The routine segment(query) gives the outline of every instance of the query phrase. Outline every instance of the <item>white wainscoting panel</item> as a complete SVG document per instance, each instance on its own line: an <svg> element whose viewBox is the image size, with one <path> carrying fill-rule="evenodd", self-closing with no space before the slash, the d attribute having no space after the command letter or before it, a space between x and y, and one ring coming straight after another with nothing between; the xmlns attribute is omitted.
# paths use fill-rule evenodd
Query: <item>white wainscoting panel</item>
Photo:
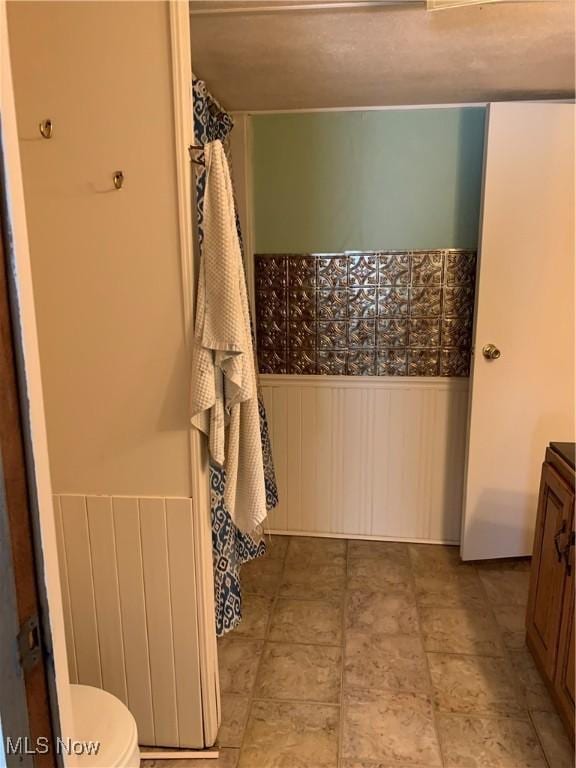
<svg viewBox="0 0 576 768"><path fill-rule="evenodd" d="M450 543L458 543L460 536L468 399L468 379L387 377L289 376L262 375L260 379L266 404L280 496L280 506L270 514L269 529L277 532Z"/></svg>
<svg viewBox="0 0 576 768"><path fill-rule="evenodd" d="M204 742L199 656L199 631L196 600L195 549L191 500L187 498L154 498L61 495L54 497L71 681L102 687L115 695L130 708L138 724L140 743L153 746L203 748Z"/></svg>

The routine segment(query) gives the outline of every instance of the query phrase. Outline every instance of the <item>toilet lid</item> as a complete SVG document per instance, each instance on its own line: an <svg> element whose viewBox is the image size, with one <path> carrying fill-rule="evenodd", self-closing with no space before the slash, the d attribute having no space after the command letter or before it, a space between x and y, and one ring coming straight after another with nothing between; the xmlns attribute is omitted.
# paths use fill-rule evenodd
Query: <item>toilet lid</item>
<svg viewBox="0 0 576 768"><path fill-rule="evenodd" d="M133 716L124 704L113 695L101 689L83 685L71 685L72 710L74 715L76 741L84 741L101 742L97 755L82 754L75 756L68 761L75 766L111 768L125 764L127 757L133 753L137 742L137 727Z"/></svg>

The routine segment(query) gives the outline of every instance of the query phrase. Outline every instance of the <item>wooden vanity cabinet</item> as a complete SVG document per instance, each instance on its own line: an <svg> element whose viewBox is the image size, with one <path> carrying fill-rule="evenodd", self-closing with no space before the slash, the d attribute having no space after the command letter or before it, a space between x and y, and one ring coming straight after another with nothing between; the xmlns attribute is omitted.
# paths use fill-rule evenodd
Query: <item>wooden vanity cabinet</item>
<svg viewBox="0 0 576 768"><path fill-rule="evenodd" d="M556 700L563 720L570 728L572 735L574 734L575 692L575 639L574 623L575 615L575 584L574 569L575 565L574 546L570 546L569 570L564 589L564 599L559 636L558 656L554 681L554 689L556 693Z"/></svg>
<svg viewBox="0 0 576 768"><path fill-rule="evenodd" d="M574 507L574 444L553 444L547 449L541 479L527 614L527 644L546 682L570 736L574 740L575 685L574 638L575 562Z"/></svg>

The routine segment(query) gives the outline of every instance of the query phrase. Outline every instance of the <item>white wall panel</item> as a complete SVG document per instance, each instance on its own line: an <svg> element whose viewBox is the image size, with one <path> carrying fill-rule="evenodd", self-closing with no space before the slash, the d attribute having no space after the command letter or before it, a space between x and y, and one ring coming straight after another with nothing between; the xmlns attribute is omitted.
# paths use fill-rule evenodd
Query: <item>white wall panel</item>
<svg viewBox="0 0 576 768"><path fill-rule="evenodd" d="M165 500L160 498L139 499L145 603L148 631L149 661L152 689L155 730L155 743L160 744L179 744L177 711L170 582Z"/></svg>
<svg viewBox="0 0 576 768"><path fill-rule="evenodd" d="M270 516L270 529L274 531L445 542L459 541L468 395L468 379L358 377L280 376L263 375L261 380L269 421L280 495L280 506Z"/></svg>
<svg viewBox="0 0 576 768"><path fill-rule="evenodd" d="M78 683L78 673L76 655L76 648L72 618L70 591L65 543L60 502L59 496L53 496L53 500L58 556L62 594L64 624L67 656L70 683Z"/></svg>
<svg viewBox="0 0 576 768"><path fill-rule="evenodd" d="M85 497L68 496L60 498L60 504L66 559L71 614L73 619L78 681L93 686L102 687L101 661L97 630L96 609L92 567L92 558Z"/></svg>
<svg viewBox="0 0 576 768"><path fill-rule="evenodd" d="M113 498L114 519L117 547L116 553L119 578L119 595L124 633L124 641L128 696L125 702L136 718L141 743L155 744L155 737L149 650L143 574L142 552L138 498ZM104 567L104 564L97 563L97 567Z"/></svg>
<svg viewBox="0 0 576 768"><path fill-rule="evenodd" d="M200 661L198 623L195 612L191 608L190 595L198 593L194 570L190 566L190 553L194 548L194 536L190 511L189 499L165 499L166 508L168 543L168 557L174 652L174 664L176 671L175 689L177 706L177 720L179 733L195 744L201 744L203 740L202 723L198 716L198 704L191 692L200 690Z"/></svg>
<svg viewBox="0 0 576 768"><path fill-rule="evenodd" d="M99 645L103 687L122 700L127 701L127 691L122 624L119 595L118 571L116 557L116 542L111 497L88 497L86 501L93 567L93 576ZM107 568L100 567L100 563L107 562Z"/></svg>
<svg viewBox="0 0 576 768"><path fill-rule="evenodd" d="M67 641L69 649L71 675L75 681L104 688L125 702L136 718L141 745L202 748L206 745L203 719L200 662L199 620L195 602L197 575L191 499L63 495L55 497Z"/></svg>

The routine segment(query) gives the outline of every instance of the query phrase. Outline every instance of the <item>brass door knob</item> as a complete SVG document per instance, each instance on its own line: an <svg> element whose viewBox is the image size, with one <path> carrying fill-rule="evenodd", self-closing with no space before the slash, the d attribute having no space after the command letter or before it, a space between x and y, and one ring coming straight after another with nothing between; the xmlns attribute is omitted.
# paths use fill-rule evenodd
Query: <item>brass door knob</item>
<svg viewBox="0 0 576 768"><path fill-rule="evenodd" d="M488 360L495 360L500 358L501 354L500 350L493 344L488 344L483 347L482 352L484 357Z"/></svg>

